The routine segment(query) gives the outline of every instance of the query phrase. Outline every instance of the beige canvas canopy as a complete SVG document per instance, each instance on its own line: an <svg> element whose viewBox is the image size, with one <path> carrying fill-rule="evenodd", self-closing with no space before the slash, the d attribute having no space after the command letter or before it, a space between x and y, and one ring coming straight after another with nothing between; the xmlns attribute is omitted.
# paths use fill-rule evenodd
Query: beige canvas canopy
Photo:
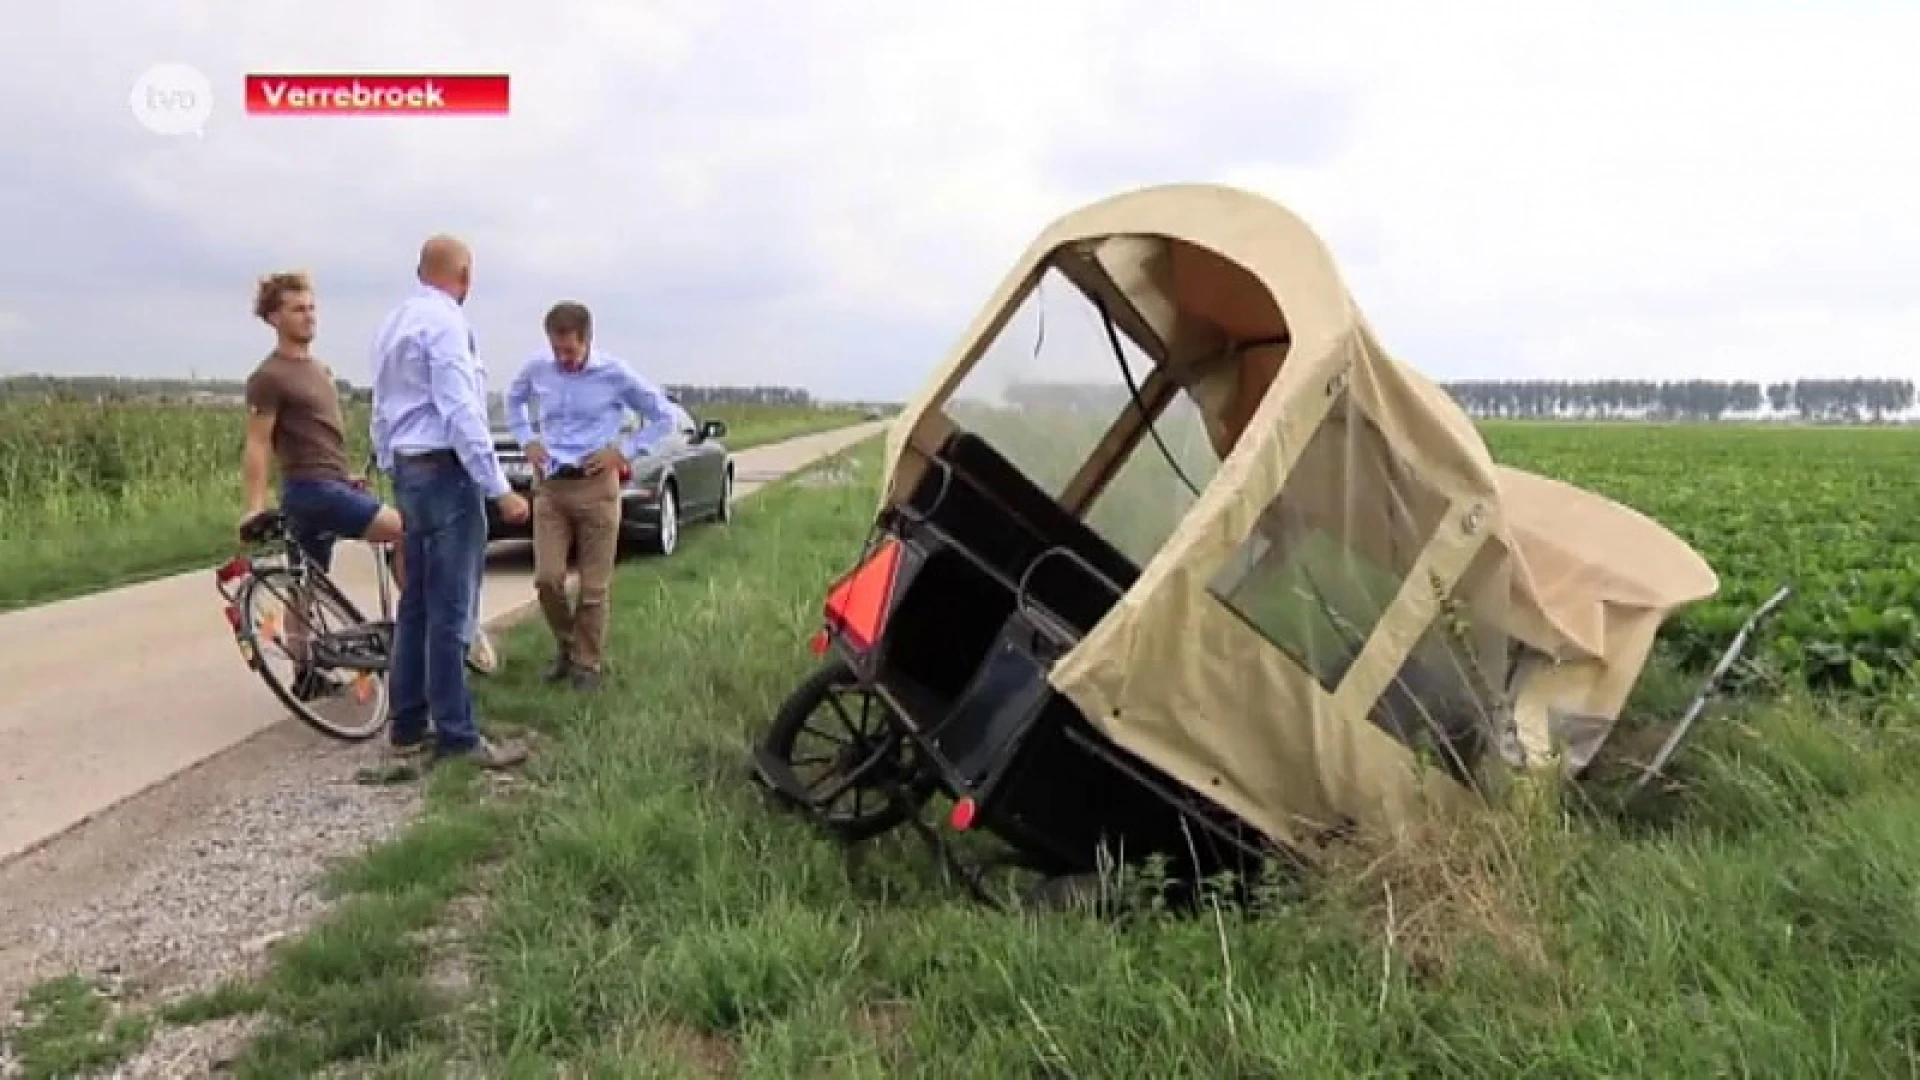
<svg viewBox="0 0 1920 1080"><path fill-rule="evenodd" d="M1612 726L1667 614L1717 590L1716 575L1690 547L1658 524L1600 496L1493 462L1474 424L1444 391L1386 353L1344 285L1326 247L1300 219L1269 200L1224 186L1176 185L1134 190L1059 219L1029 247L888 436L883 502L903 500L956 425L979 434L1117 545L1128 531L1142 573L1113 610L1053 668L1052 683L1112 740L1285 843L1300 847L1337 826L1393 827L1422 811L1457 804L1498 768L1583 767ZM1041 363L1031 379L976 391L985 355L1022 355L1007 330L1045 281L1065 281L1113 335L1085 334L1077 357ZM1058 389L1089 370L1117 370L1126 386L1101 409ZM1210 471L1212 478L1175 498L1127 473ZM1188 469L1165 437L1178 416L1189 418ZM1159 533L1141 524L1166 505L1176 509Z"/></svg>

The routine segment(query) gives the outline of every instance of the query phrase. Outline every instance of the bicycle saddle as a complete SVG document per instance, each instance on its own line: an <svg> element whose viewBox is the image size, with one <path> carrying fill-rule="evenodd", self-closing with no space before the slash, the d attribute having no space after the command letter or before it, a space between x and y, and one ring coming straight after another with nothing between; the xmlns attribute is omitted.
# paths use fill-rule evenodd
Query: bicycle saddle
<svg viewBox="0 0 1920 1080"><path fill-rule="evenodd" d="M285 516L279 509L268 509L251 516L242 523L239 530L240 539L248 543L261 543L282 534L285 527Z"/></svg>

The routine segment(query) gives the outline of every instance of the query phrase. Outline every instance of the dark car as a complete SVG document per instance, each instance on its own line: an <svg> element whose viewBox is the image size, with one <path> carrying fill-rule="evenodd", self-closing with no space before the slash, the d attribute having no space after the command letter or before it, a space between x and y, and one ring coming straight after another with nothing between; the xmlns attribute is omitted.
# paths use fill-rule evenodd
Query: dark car
<svg viewBox="0 0 1920 1080"><path fill-rule="evenodd" d="M669 556L677 547L680 527L685 522L707 520L725 523L731 519L735 468L722 439L728 431L724 421L710 420L667 436L646 455L631 463L631 474L623 485L622 550L638 549ZM533 472L519 443L511 431L497 424L493 432L496 451L513 489L532 499ZM488 518L489 540L529 538L532 532L531 520L517 525L507 524L489 502Z"/></svg>

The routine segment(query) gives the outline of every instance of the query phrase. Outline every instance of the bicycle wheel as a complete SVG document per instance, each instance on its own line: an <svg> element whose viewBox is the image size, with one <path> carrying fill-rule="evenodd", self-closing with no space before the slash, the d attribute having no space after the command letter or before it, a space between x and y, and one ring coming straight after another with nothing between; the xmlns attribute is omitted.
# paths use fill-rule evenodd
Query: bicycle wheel
<svg viewBox="0 0 1920 1080"><path fill-rule="evenodd" d="M254 668L279 701L302 722L327 736L347 741L362 741L382 731L387 719L387 685L384 654L376 657L381 670L373 671L315 665L301 678L301 650L292 643L288 625L301 585L300 577L286 568L272 568L259 571L241 588L236 604L241 614L239 633L253 659ZM309 570L305 584L311 594L307 656L343 651L327 647L329 642L348 641L377 633L333 583L322 575Z"/></svg>

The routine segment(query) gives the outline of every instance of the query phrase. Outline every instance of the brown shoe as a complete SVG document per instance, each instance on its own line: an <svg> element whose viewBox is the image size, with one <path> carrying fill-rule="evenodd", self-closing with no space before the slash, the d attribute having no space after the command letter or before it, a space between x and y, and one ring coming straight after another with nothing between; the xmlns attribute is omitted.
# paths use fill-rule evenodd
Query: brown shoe
<svg viewBox="0 0 1920 1080"><path fill-rule="evenodd" d="M549 683L555 683L565 680L574 671L574 667L568 655L563 652L556 655L554 659L542 676L543 680Z"/></svg>

